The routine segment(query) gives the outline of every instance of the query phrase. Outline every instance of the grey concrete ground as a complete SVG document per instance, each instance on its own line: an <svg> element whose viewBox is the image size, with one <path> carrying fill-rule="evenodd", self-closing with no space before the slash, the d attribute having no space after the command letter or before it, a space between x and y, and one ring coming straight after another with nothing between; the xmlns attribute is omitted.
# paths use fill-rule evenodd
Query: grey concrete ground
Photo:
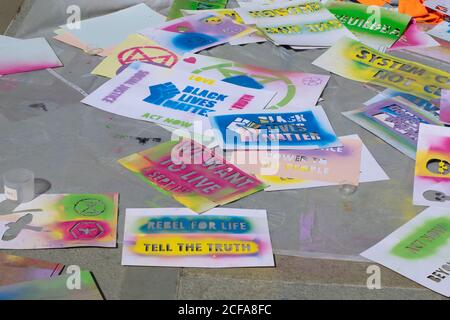
<svg viewBox="0 0 450 320"><path fill-rule="evenodd" d="M0 34L1 34L6 31L6 29L19 10L21 5L23 2L23 0L0 0Z"/></svg>
<svg viewBox="0 0 450 320"><path fill-rule="evenodd" d="M137 181L115 163L116 159L142 149L141 146L116 143L106 131L103 124L108 123L122 133L133 134L144 132L167 139L170 135L153 125L111 115L80 104L81 96L45 71L37 71L32 74L3 77L2 84L14 86L11 92L0 92L0 164L0 172L19 166L30 168L41 177L49 180L53 183L52 193L75 192L120 192L119 249L81 249L6 251L13 254L45 259L70 265L75 264L93 272L107 299L390 299L442 299L444 298L387 269L381 268L381 289L369 290L365 284L369 275L366 271L370 263L357 261L357 254L378 241L419 212L421 208L413 207L410 200L413 167L414 163L383 142L342 117L339 112L353 109L375 94L357 83L333 76L324 94L326 110L339 135L358 133L391 177L390 182L361 185L355 198L341 199L336 188L322 188L318 191L289 191L278 193L259 193L230 205L234 207L267 209L276 256L276 268L263 268L219 270L135 267L124 267L120 264L124 209L128 207L178 207L179 204ZM83 8L91 8L90 15L104 14L137 2L133 0L109 1L71 0L26 0L24 9L8 34L20 37L42 35L50 39L51 32L58 24L63 23L64 3L78 3ZM227 58L238 58L243 62L285 67L310 72L324 72L310 65L310 61L321 53L315 51L295 53L265 44L246 46L246 56L241 49L224 46L211 50L211 54ZM66 66L57 71L65 78L90 92L103 82L88 73L100 60L96 57L90 57L69 46L51 41L52 45ZM0 0L3 6L0 15L0 31L6 28L18 7L20 0ZM305 213L316 218L311 238L299 237L298 227ZM22 104L45 100L50 112L44 115L32 114L30 110L21 110ZM145 2L155 8L163 7L169 2L162 0L154 0ZM46 14L55 20L49 23ZM32 4L40 2L29 11ZM339 260L329 259L339 255ZM348 256L352 261L342 260ZM287 256L291 254L304 257Z"/></svg>
<svg viewBox="0 0 450 320"><path fill-rule="evenodd" d="M444 299L444 298L385 268L381 267L381 289L367 289L367 269L371 263L316 259L282 256L276 256L277 267L246 270L238 269L224 270L207 270L185 269L181 272L178 290L178 298L187 299L225 299L236 296L242 299L376 299Z"/></svg>

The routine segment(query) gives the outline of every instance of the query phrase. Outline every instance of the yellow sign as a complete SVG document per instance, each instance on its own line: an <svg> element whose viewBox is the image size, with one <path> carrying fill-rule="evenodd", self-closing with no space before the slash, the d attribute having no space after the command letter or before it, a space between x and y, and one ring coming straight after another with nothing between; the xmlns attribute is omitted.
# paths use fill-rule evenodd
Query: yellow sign
<svg viewBox="0 0 450 320"><path fill-rule="evenodd" d="M129 65L136 61L162 66L169 68L173 66L179 61L180 57L176 54L146 37L136 34L132 34L125 41L115 48L113 52L100 63L92 72L92 74L98 75L110 78L114 77Z"/></svg>
<svg viewBox="0 0 450 320"><path fill-rule="evenodd" d="M138 254L142 255L165 256L198 256L231 255L252 255L259 253L259 246L256 242L252 241L213 237L198 237L192 236L188 237L176 236L160 236L152 234L151 236L138 236L133 251Z"/></svg>
<svg viewBox="0 0 450 320"><path fill-rule="evenodd" d="M325 53L312 63L329 71L353 80L371 83L414 95L427 100L434 100L439 101L442 89L450 90L450 73L418 63L392 56L378 51L350 38L343 38Z"/></svg>

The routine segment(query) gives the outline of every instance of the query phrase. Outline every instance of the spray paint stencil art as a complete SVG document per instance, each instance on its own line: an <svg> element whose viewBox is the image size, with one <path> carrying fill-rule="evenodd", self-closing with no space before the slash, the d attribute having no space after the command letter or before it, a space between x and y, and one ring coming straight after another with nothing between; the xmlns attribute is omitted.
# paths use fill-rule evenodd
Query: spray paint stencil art
<svg viewBox="0 0 450 320"><path fill-rule="evenodd" d="M78 247L116 247L118 203L118 194L69 194L67 195L42 195L30 202L20 205L12 212L5 212L0 215L0 249L32 249Z"/></svg>
<svg viewBox="0 0 450 320"><path fill-rule="evenodd" d="M272 248L266 210L230 209L225 208L213 209L201 215L188 209L172 208L156 208L154 209L127 209L122 260L123 265L165 266L178 267L205 267L212 268L274 266Z"/></svg>
<svg viewBox="0 0 450 320"><path fill-rule="evenodd" d="M284 150L289 149L316 149L342 146L333 129L321 105L296 112L292 111L275 113L263 112L235 113L216 113L209 116L210 121L221 146L228 150L241 149L258 150L278 148Z"/></svg>
<svg viewBox="0 0 450 320"><path fill-rule="evenodd" d="M257 30L247 26L236 23L233 19L215 13L207 12L173 20L169 22L157 29L147 29L140 32L143 35L155 41L165 47L181 55L190 52L197 52L229 41L255 32Z"/></svg>
<svg viewBox="0 0 450 320"><path fill-rule="evenodd" d="M413 203L417 205L421 205L450 208L449 194L450 196L450 128L425 124L421 124L420 127L417 150L415 171Z"/></svg>
<svg viewBox="0 0 450 320"><path fill-rule="evenodd" d="M326 75L269 69L250 65L243 64L230 60L196 54L185 54L181 60L174 67L204 76L210 76L235 85L256 89L264 89L277 92L276 96L271 102L267 109L276 109L287 107L311 106L316 105L331 76Z"/></svg>

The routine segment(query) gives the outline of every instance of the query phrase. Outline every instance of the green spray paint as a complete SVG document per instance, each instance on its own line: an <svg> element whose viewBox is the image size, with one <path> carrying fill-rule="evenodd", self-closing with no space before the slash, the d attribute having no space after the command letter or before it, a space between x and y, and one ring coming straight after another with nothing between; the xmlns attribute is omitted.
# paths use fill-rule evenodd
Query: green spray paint
<svg viewBox="0 0 450 320"><path fill-rule="evenodd" d="M353 33L358 37L365 36L374 39L385 40L387 45L390 45L399 39L406 29L411 19L410 16L403 14L399 14L380 7L375 8L360 4L345 2L332 2L327 5L327 9L344 25Z"/></svg>
<svg viewBox="0 0 450 320"><path fill-rule="evenodd" d="M406 259L422 259L434 255L442 246L446 245L450 236L450 219L446 217L440 217L428 220L414 231L402 240L391 250L391 254Z"/></svg>
<svg viewBox="0 0 450 320"><path fill-rule="evenodd" d="M91 220L95 220L100 219L105 220L109 220L113 218L115 205L113 197L101 194L74 194L72 195L65 195L57 205L64 208L64 219L70 220L83 218Z"/></svg>

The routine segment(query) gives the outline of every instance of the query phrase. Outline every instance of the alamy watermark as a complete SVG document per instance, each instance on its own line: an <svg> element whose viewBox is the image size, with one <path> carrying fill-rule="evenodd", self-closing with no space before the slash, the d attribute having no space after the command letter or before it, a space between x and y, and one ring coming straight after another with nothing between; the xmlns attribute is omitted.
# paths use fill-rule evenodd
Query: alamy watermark
<svg viewBox="0 0 450 320"><path fill-rule="evenodd" d="M79 266L75 265L71 265L66 268L66 273L68 276L66 282L66 286L68 290L81 290L81 269Z"/></svg>
<svg viewBox="0 0 450 320"><path fill-rule="evenodd" d="M69 7L68 5L66 12L69 16L67 19L67 21L66 25L69 30L77 30L81 29L81 9L79 6L75 5L70 5Z"/></svg>
<svg viewBox="0 0 450 320"><path fill-rule="evenodd" d="M376 289L381 289L381 270L379 266L377 265L371 265L367 267L366 272L369 275L367 279L366 284L367 288L371 290Z"/></svg>

